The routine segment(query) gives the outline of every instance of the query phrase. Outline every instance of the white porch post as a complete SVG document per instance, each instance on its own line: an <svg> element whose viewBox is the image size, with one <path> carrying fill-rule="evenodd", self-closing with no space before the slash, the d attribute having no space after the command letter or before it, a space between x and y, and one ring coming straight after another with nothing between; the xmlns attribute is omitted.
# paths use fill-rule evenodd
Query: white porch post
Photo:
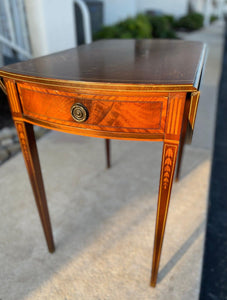
<svg viewBox="0 0 227 300"><path fill-rule="evenodd" d="M26 10L31 43L34 56L40 56L64 50L70 48L75 47L75 30L74 11L72 3L72 0L30 0L25 0L25 4Z"/></svg>
<svg viewBox="0 0 227 300"><path fill-rule="evenodd" d="M218 19L222 21L224 20L224 0L219 0L218 3Z"/></svg>
<svg viewBox="0 0 227 300"><path fill-rule="evenodd" d="M204 26L206 27L210 25L211 8L212 2L211 4L211 0L205 0L204 15Z"/></svg>

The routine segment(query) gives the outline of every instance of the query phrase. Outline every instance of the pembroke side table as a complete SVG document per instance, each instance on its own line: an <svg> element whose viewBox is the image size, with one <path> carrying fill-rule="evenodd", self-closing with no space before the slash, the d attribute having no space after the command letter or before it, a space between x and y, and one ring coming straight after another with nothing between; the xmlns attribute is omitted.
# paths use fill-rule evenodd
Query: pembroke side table
<svg viewBox="0 0 227 300"><path fill-rule="evenodd" d="M151 279L151 285L155 286L157 278L159 263L175 167L179 148L177 175L179 175L181 157L186 134L193 131L199 97L199 87L206 54L206 46L200 42L173 40L132 40L105 40L82 46L54 54L3 67L0 71L0 75L3 79L0 83L3 90L7 93L13 118L19 139L47 243L50 252L54 252L54 243L35 139L32 125L36 125L69 133L102 138L106 138L107 154L109 153L109 139L125 139L147 141L163 141L163 147L155 233ZM107 159L109 165L109 154Z"/></svg>

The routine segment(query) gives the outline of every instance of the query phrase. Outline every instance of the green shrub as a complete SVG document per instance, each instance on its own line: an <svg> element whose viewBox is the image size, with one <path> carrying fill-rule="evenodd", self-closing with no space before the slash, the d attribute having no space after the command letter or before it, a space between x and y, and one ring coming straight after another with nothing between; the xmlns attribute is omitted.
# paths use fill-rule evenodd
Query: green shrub
<svg viewBox="0 0 227 300"><path fill-rule="evenodd" d="M203 27L203 23L204 19L203 15L199 13L195 13L195 12L193 13L189 13L189 14L182 17L175 23L175 28L180 29L184 29L188 31L198 30L199 29Z"/></svg>
<svg viewBox="0 0 227 300"><path fill-rule="evenodd" d="M169 24L172 28L173 29L175 23L175 19L173 15L165 15L162 17L164 17L168 20Z"/></svg>
<svg viewBox="0 0 227 300"><path fill-rule="evenodd" d="M218 19L219 18L215 15L211 15L210 19L210 23L212 23Z"/></svg>
<svg viewBox="0 0 227 300"><path fill-rule="evenodd" d="M173 27L174 23L174 17L169 15L165 15L163 16L150 16L148 17L152 28L152 33L153 37L158 38L176 38L176 34Z"/></svg>
<svg viewBox="0 0 227 300"><path fill-rule="evenodd" d="M112 26L106 26L104 27L98 32L93 36L94 40L108 38L151 38L152 36L152 28L148 19L145 15L140 14L133 18L128 18Z"/></svg>

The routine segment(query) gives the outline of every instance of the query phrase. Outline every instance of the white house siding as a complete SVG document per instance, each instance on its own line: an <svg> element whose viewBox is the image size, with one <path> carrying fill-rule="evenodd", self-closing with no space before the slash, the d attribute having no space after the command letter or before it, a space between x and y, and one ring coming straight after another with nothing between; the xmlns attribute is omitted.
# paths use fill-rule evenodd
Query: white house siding
<svg viewBox="0 0 227 300"><path fill-rule="evenodd" d="M159 10L162 12L166 14L171 14L177 17L181 16L187 13L188 4L188 0L137 0L137 10L142 12L148 10Z"/></svg>
<svg viewBox="0 0 227 300"><path fill-rule="evenodd" d="M177 17L179 17L187 13L188 5L188 0L103 0L104 8L104 21L105 25L109 25L117 22L129 16L133 16L140 12L144 12L148 10L157 10L167 14L171 14Z"/></svg>
<svg viewBox="0 0 227 300"><path fill-rule="evenodd" d="M103 0L104 10L103 8L104 14L104 24L106 25L110 25L115 23L121 20L131 16L135 16L137 12L137 4L136 0Z"/></svg>

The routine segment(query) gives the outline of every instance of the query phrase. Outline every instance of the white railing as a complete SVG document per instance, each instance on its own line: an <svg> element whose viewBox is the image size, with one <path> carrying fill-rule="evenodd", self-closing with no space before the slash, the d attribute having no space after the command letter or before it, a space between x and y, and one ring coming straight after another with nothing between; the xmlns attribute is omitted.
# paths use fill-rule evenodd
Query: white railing
<svg viewBox="0 0 227 300"><path fill-rule="evenodd" d="M90 13L87 6L85 2L81 0L72 0L73 2L74 3L78 5L80 9L82 14L83 24L84 32L84 36L85 44L88 44L92 42L91 25ZM77 40L76 43L77 45Z"/></svg>
<svg viewBox="0 0 227 300"><path fill-rule="evenodd" d="M26 24L26 17L24 7L24 0L1 0L0 3L0 65L3 65L3 55L13 56L16 52L17 56L21 59L27 58L31 58L32 56L30 49L29 44L28 32Z"/></svg>
<svg viewBox="0 0 227 300"><path fill-rule="evenodd" d="M2 43L13 50L26 57L27 58L31 58L32 56L30 52L28 52L22 48L12 41L9 40L1 35L0 36L0 43Z"/></svg>

